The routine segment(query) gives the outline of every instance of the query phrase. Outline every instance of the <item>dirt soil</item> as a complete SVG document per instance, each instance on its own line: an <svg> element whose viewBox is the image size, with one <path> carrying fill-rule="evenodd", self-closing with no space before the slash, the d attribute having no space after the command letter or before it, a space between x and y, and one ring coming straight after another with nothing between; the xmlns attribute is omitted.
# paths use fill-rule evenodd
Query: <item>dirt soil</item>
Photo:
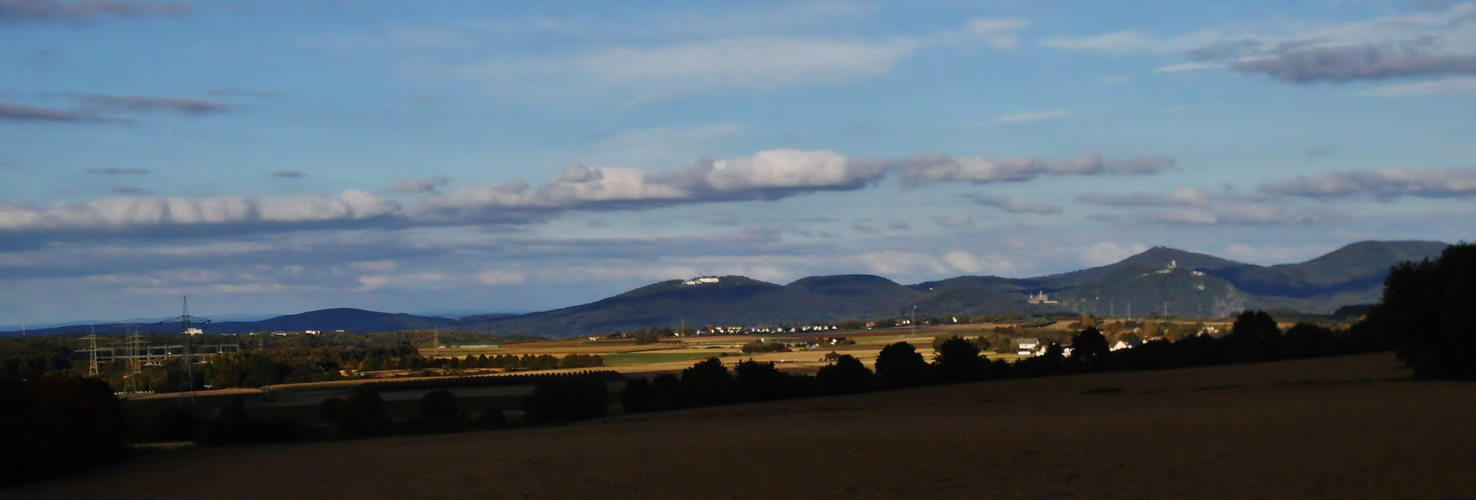
<svg viewBox="0 0 1476 500"><path fill-rule="evenodd" d="M1160 499L1405 498L1472 499L1476 491L1476 383L1411 382L1388 353L1353 357L1168 371L1103 374L961 385L851 396L761 403L617 417L557 427L327 443L163 452L87 474L0 491L0 497L34 499L116 498L137 499L448 498L547 499L590 498L1123 498Z"/></svg>

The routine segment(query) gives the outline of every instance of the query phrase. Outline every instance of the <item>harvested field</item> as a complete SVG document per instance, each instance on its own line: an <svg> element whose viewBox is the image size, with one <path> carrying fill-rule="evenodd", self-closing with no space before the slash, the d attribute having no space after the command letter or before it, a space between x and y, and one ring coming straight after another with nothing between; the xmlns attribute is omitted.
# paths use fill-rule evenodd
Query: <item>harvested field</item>
<svg viewBox="0 0 1476 500"><path fill-rule="evenodd" d="M0 492L14 498L412 498L1374 498L1476 498L1476 384L1414 381L1386 354L1169 371L1102 374L962 385L841 397L760 403L620 417L559 427L359 441L159 453L94 473Z"/></svg>

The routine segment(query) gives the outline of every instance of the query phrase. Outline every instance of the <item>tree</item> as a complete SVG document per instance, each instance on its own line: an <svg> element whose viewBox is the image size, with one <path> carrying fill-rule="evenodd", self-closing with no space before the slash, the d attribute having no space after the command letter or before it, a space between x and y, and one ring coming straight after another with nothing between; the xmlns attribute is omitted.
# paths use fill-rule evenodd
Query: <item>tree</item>
<svg viewBox="0 0 1476 500"><path fill-rule="evenodd" d="M1414 377L1424 379L1476 379L1476 334L1471 329L1470 308L1476 301L1476 245L1462 243L1447 247L1436 261L1408 262L1395 266L1385 281L1382 299L1369 313L1366 320L1355 329L1367 330L1390 341L1398 358L1414 369Z"/></svg>
<svg viewBox="0 0 1476 500"><path fill-rule="evenodd" d="M927 369L928 365L921 354L916 351L915 347L906 342L897 342L883 347L879 353L875 365L876 373L881 379L883 383L891 387L904 387L916 383Z"/></svg>
<svg viewBox="0 0 1476 500"><path fill-rule="evenodd" d="M979 347L975 343L956 335L945 340L937 346L933 367L938 379L942 381L955 382L968 380L974 377L981 360Z"/></svg>
<svg viewBox="0 0 1476 500"><path fill-rule="evenodd" d="M820 368L816 374L816 380L823 392L835 394L846 394L866 391L871 389L876 375L858 359L850 355L838 355L833 363Z"/></svg>
<svg viewBox="0 0 1476 500"><path fill-rule="evenodd" d="M419 412L421 417L431 423L450 423L459 420L460 411L458 405L458 397L452 392L445 390L434 390L425 394L419 401Z"/></svg>
<svg viewBox="0 0 1476 500"><path fill-rule="evenodd" d="M734 385L736 399L748 401L755 400L776 399L790 396L790 376L777 370L773 362L760 362L750 359L734 364Z"/></svg>
<svg viewBox="0 0 1476 500"><path fill-rule="evenodd" d="M1246 355L1254 359L1262 359L1272 356L1278 345L1282 333L1273 318L1264 311L1251 311L1247 310L1238 315L1231 327L1231 335Z"/></svg>
<svg viewBox="0 0 1476 500"><path fill-rule="evenodd" d="M626 383L620 394L622 406L626 413L635 413L647 411L651 404L654 394L650 381L642 376L635 376L627 379Z"/></svg>
<svg viewBox="0 0 1476 500"><path fill-rule="evenodd" d="M1304 322L1299 322L1287 330L1282 338L1283 351L1286 356L1292 358L1305 358L1323 354L1323 345L1335 334L1332 330L1315 324Z"/></svg>
<svg viewBox="0 0 1476 500"><path fill-rule="evenodd" d="M688 405L699 406L715 404L727 401L730 395L732 383L732 375L717 357L712 357L697 363L690 367L683 370L681 374L681 390L682 398Z"/></svg>
<svg viewBox="0 0 1476 500"><path fill-rule="evenodd" d="M1106 337L1094 327L1089 327L1077 333L1072 338L1072 357L1079 359L1092 359L1097 357L1106 356L1110 350Z"/></svg>

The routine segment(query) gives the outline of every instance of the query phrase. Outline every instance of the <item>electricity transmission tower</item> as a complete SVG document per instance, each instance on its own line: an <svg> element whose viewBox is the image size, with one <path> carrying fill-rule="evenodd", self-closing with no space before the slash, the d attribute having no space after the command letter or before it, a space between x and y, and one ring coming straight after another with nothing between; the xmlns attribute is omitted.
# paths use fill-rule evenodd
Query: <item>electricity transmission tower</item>
<svg viewBox="0 0 1476 500"><path fill-rule="evenodd" d="M193 361L191 351L191 335L199 331L198 327L209 324L211 320L190 315L188 309L188 300L186 295L183 299L183 310L180 316L168 319L155 324L156 329L166 324L179 323L180 331L183 335L183 345L182 360L184 369L181 375L180 388L180 403L184 403L187 396L191 405L195 402L195 392L193 374ZM198 326L192 329L192 324Z"/></svg>
<svg viewBox="0 0 1476 500"><path fill-rule="evenodd" d="M126 351L128 356L127 373L124 377L124 393L131 394L139 392L136 381L136 377L140 374L140 356L139 352L140 340L137 327L130 323L126 325L130 332L128 338Z"/></svg>
<svg viewBox="0 0 1476 500"><path fill-rule="evenodd" d="M93 378L99 377L98 362L98 352L97 337L95 329L95 324L90 328L90 334L84 339L89 341L89 366L88 377Z"/></svg>

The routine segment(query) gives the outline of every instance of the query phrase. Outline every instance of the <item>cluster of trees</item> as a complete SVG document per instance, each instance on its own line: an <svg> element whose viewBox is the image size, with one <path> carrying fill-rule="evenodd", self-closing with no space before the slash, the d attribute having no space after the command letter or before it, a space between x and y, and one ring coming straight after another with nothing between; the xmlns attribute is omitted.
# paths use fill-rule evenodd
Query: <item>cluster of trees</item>
<svg viewBox="0 0 1476 500"><path fill-rule="evenodd" d="M1382 299L1353 330L1365 330L1369 335L1385 339L1393 345L1397 357L1414 369L1414 377L1425 379L1476 379L1476 334L1469 319L1470 307L1476 304L1476 244L1462 243L1447 247L1436 261L1407 262L1395 267L1386 280Z"/></svg>
<svg viewBox="0 0 1476 500"><path fill-rule="evenodd" d="M105 382L96 379L52 374L30 376L24 379L0 375L0 487L40 478L73 473L114 461L127 455L127 450L123 445L124 423L122 405Z"/></svg>
<svg viewBox="0 0 1476 500"><path fill-rule="evenodd" d="M620 400L628 412L654 411L758 400L849 393L951 383L1102 371L1159 369L1347 354L1385 349L1389 344L1366 330L1337 331L1304 322L1282 332L1273 318L1261 311L1245 311L1237 317L1229 336L1190 336L1176 342L1159 339L1132 349L1110 351L1107 335L1091 325L1070 337L1071 356L1066 355L1066 345L1053 343L1044 355L1023 359L1015 363L985 358L982 353L994 344L987 338L940 337L933 340L935 357L928 361L911 343L899 342L882 347L872 371L851 355L826 355L833 362L812 376L788 374L774 369L774 364L747 360L736 363L730 371L717 357L701 361L677 374L663 374L649 380L641 376L629 380Z"/></svg>
<svg viewBox="0 0 1476 500"><path fill-rule="evenodd" d="M816 395L816 377L789 374L778 370L772 362L759 362L750 359L736 363L731 371L717 358L709 358L683 370L680 374L662 374L648 380L644 377L635 377L628 380L620 395L622 407L628 412L656 411L808 395ZM827 371L827 377L835 375Z"/></svg>

